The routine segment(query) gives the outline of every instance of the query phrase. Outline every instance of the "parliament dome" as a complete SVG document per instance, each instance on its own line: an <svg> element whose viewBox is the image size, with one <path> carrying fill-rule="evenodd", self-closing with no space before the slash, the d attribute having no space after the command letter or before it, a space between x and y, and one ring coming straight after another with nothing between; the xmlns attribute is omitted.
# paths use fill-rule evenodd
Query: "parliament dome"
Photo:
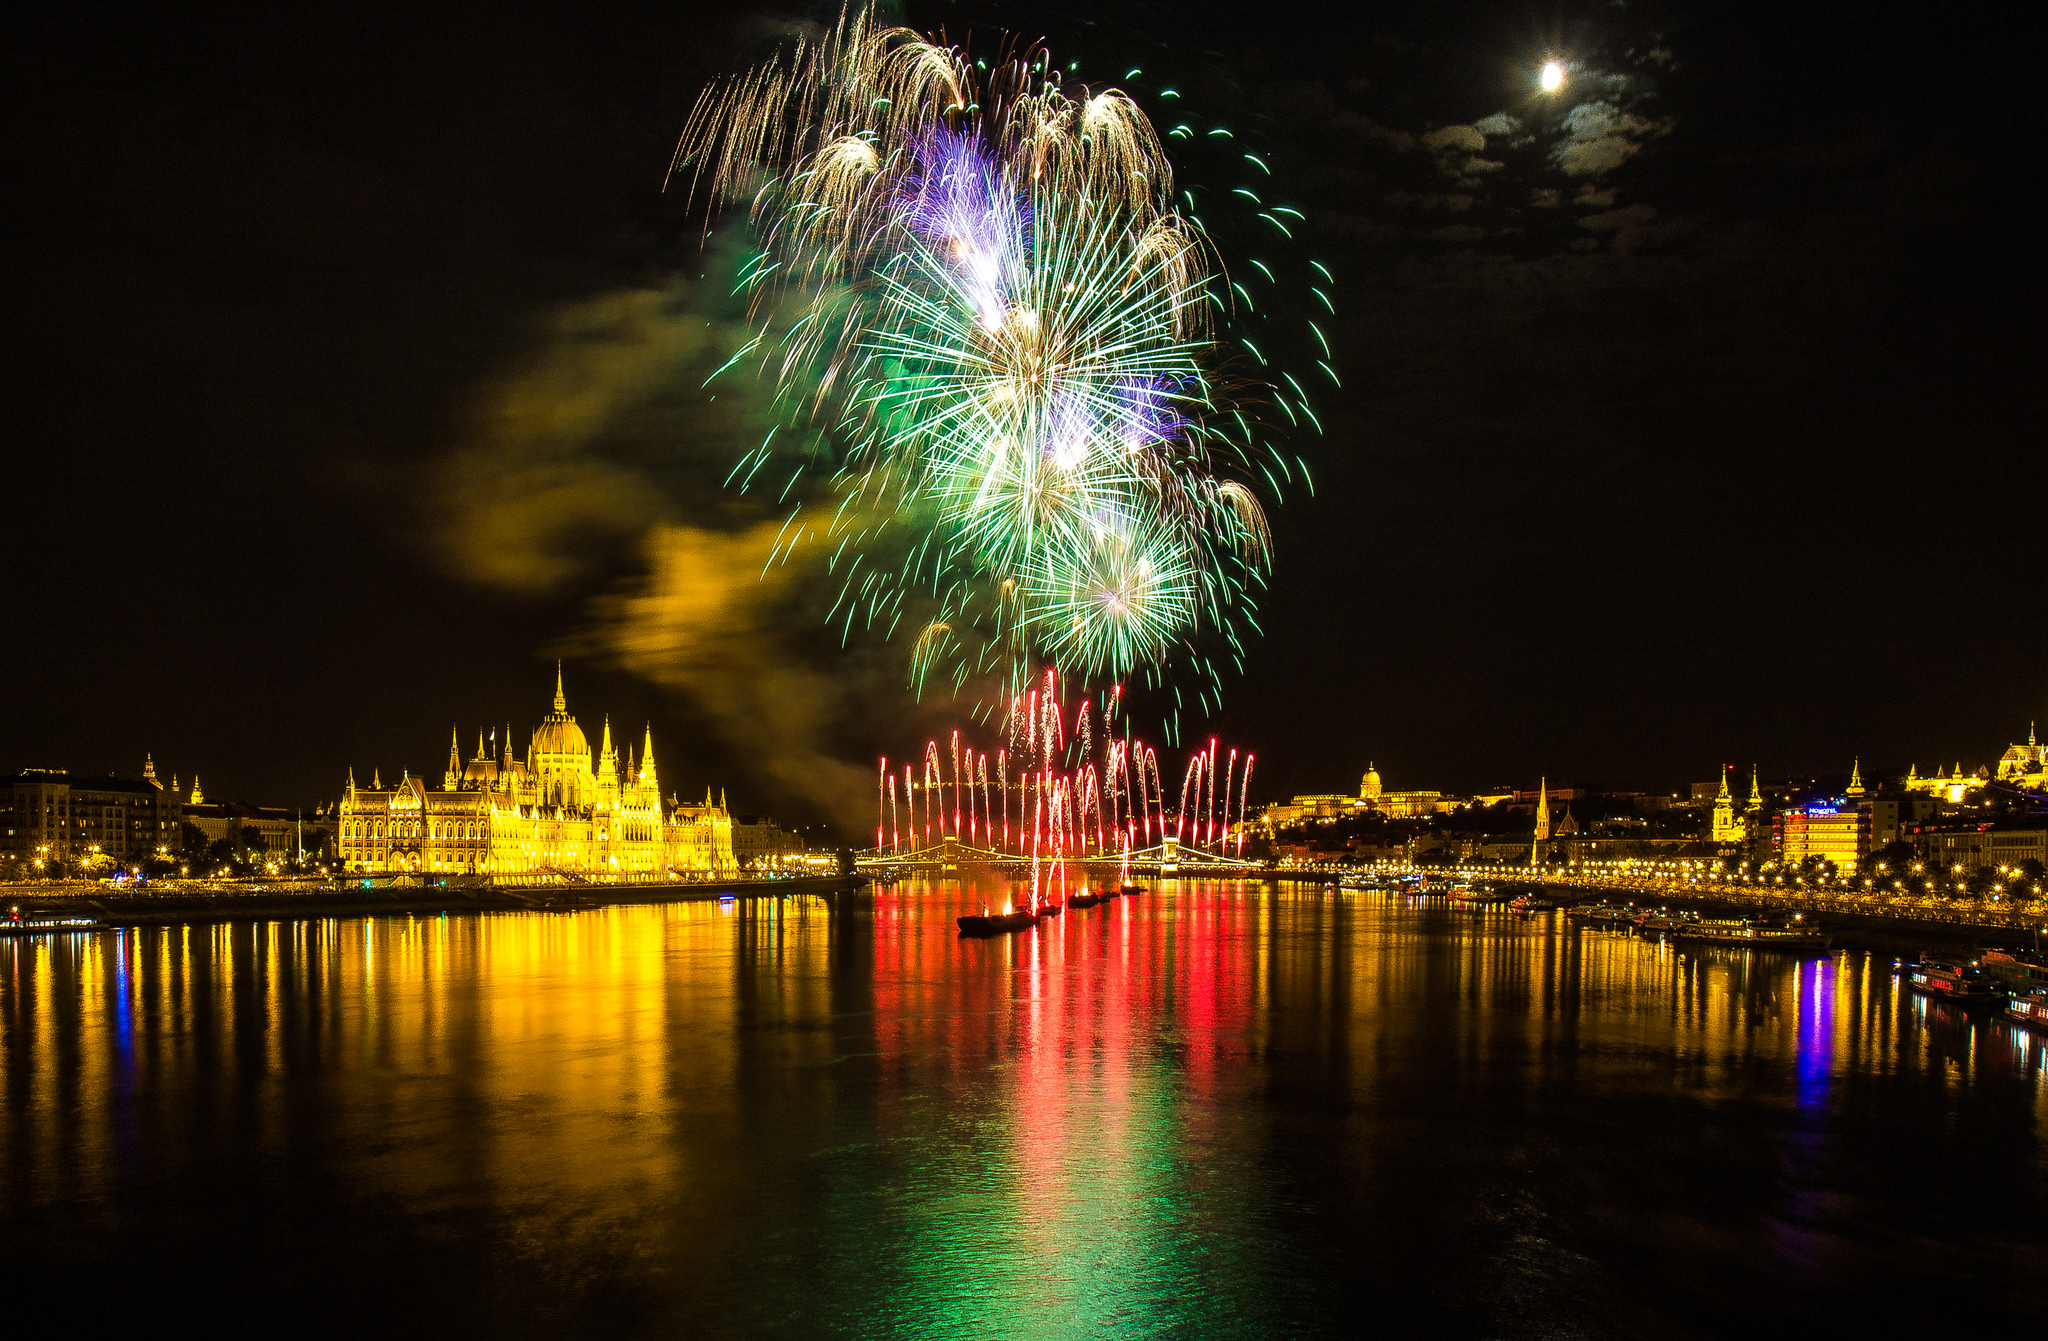
<svg viewBox="0 0 2048 1341"><path fill-rule="evenodd" d="M588 755L590 751L586 737L571 715L567 714L559 664L558 677L552 712L533 733L531 755Z"/></svg>
<svg viewBox="0 0 2048 1341"><path fill-rule="evenodd" d="M533 732L532 749L535 754L589 754L589 749L586 737L573 718L566 715L551 715Z"/></svg>

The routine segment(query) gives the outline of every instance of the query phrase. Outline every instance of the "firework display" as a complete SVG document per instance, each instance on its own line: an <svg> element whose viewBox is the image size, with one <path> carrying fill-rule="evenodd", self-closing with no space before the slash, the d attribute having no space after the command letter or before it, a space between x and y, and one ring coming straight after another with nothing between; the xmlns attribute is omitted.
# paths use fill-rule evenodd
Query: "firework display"
<svg viewBox="0 0 2048 1341"><path fill-rule="evenodd" d="M1206 233L1177 207L1173 173L1151 121L1126 92L1068 84L1041 49L988 63L850 10L834 28L704 92L689 119L674 164L719 201L750 202L758 247L740 276L757 313L757 333L727 367L753 366L772 380L783 419L733 475L750 482L776 454L804 441L780 498L792 508L778 553L818 540L842 586L831 619L893 633L910 617L912 681L993 673L1014 694L1047 662L1084 681L1138 679L1154 686L1213 635L1236 650L1270 563L1270 535L1256 481L1275 491L1290 469L1251 405L1278 405L1291 423L1313 415L1299 389L1261 380L1266 359L1248 338L1226 345L1220 337L1251 294L1221 279Z"/></svg>
<svg viewBox="0 0 2048 1341"><path fill-rule="evenodd" d="M1098 705L1085 698L1069 711L1049 670L1035 686L1014 697L1005 713L1000 741L992 750L979 750L956 729L945 747L930 739L920 759L895 768L883 757L877 775L876 853L880 858L910 857L951 839L984 858L1026 860L1039 862L1120 861L1127 875L1133 855L1182 847L1222 857L1242 856L1253 755L1223 749L1215 739L1190 752L1173 791L1155 748L1129 734L1116 689Z"/></svg>

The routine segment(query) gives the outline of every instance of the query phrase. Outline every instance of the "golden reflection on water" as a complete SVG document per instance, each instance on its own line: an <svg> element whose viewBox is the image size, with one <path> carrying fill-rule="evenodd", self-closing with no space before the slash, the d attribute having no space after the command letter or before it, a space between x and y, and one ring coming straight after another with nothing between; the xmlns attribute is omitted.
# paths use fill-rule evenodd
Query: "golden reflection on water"
<svg viewBox="0 0 2048 1341"><path fill-rule="evenodd" d="M1810 1217L1841 1089L1901 1077L1967 1103L1973 1085L2022 1083L2030 1124L2044 1117L2041 1041L1906 996L1881 961L1850 953L1809 960L1682 949L1501 912L1467 914L1384 895L1192 881L1061 917L1022 935L962 942L950 918L1004 896L968 880L905 885L831 908L814 899L624 907L582 912L231 924L18 940L0 946L0 1135L13 1207L119 1207L146 1226L148 1185L260 1160L329 1171L356 1199L449 1234L476 1233L550 1289L611 1275L634 1280L683 1322L711 1310L738 1326L844 1326L917 1335L1187 1328L1213 1316L1306 1326L1343 1286L1309 1267L1334 1216L1414 1213L1349 1203L1394 1195L1410 1160L1471 1111L1498 1125L1609 1104L1772 1105L1789 1114L1778 1219ZM760 1291L762 1263L801 1264L815 1288L786 1315ZM1782 1251L1808 1254L1812 1233L1799 1229Z"/></svg>

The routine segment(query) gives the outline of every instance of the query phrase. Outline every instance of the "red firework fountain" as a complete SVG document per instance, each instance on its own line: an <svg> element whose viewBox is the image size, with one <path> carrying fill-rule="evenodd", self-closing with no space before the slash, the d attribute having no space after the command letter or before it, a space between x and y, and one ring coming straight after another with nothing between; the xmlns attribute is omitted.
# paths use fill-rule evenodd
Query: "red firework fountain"
<svg viewBox="0 0 2048 1341"><path fill-rule="evenodd" d="M916 860L951 841L960 859L1030 862L1031 880L1024 915L1055 911L1064 901L1054 892L1068 861L1119 861L1121 884L1128 886L1133 851L1190 849L1216 856L1242 855L1248 791L1254 757L1231 748L1225 757L1214 737L1188 756L1175 809L1169 809L1157 751L1133 736L1116 737L1122 689L1115 689L1099 707L1085 698L1069 716L1050 670L1037 688L1012 700L992 757L955 729L944 750L936 739L927 742L919 771L905 763L899 775L883 757L878 772L877 854Z"/></svg>

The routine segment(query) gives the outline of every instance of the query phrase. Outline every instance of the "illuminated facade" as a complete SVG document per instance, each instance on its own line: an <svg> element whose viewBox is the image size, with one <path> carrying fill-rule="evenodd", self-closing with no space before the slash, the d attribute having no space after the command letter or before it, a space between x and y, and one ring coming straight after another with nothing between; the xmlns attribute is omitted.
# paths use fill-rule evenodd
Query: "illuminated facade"
<svg viewBox="0 0 2048 1341"><path fill-rule="evenodd" d="M1918 831L1913 838L1916 853L1932 868L1947 871L1967 871L1985 867L2010 868L2028 860L2048 865L2048 829L1999 829L1984 824L1955 829Z"/></svg>
<svg viewBox="0 0 2048 1341"><path fill-rule="evenodd" d="M1838 871L1846 874L1854 871L1859 860L1868 848L1868 830L1865 817L1860 811L1816 805L1782 812L1777 818L1774 839L1775 857L1786 866L1797 866L1810 857L1821 857L1833 862Z"/></svg>
<svg viewBox="0 0 2048 1341"><path fill-rule="evenodd" d="M152 764L146 762L143 779L136 780L44 769L28 769L10 778L0 778L0 855L23 861L78 858L103 855L118 862L141 860L177 849L183 812L176 795L156 781Z"/></svg>
<svg viewBox="0 0 2048 1341"><path fill-rule="evenodd" d="M2027 743L2010 745L1996 767L1996 777L2000 780L2033 790L2048 790L2048 747L2037 743L2035 728L2031 723Z"/></svg>
<svg viewBox="0 0 2048 1341"><path fill-rule="evenodd" d="M567 710L559 676L552 712L533 733L525 760L514 757L508 744L492 759L480 738L476 757L464 763L452 739L447 769L438 789L419 778L404 777L394 789L358 788L351 770L339 809L339 846L342 863L350 871L470 874L587 874L658 879L672 872L728 872L735 869L731 818L722 805L686 806L660 796L650 726L637 763L630 749L620 761L607 722L595 761L584 733Z"/></svg>
<svg viewBox="0 0 2048 1341"><path fill-rule="evenodd" d="M1981 770L1978 774L1966 774L1958 763L1952 772L1938 770L1934 776L1923 778L1918 775L1916 765L1901 784L1906 791L1931 794L1951 803L1961 803L1970 792L1982 787L1986 779Z"/></svg>

